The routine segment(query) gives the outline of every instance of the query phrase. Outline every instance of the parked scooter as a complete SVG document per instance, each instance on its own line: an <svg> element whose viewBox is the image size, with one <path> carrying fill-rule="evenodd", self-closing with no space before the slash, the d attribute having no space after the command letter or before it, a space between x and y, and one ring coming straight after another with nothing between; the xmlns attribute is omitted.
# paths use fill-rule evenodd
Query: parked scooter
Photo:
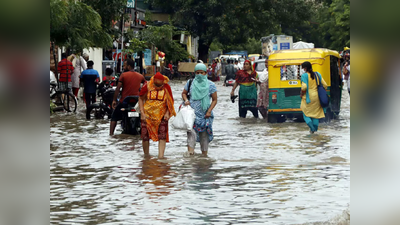
<svg viewBox="0 0 400 225"><path fill-rule="evenodd" d="M140 112L135 109L136 105L138 104L139 96L127 96L123 101L122 103L123 105L121 109L123 117L121 124L123 131L122 133L125 134L137 135L141 133L141 129L140 122L141 117Z"/></svg>

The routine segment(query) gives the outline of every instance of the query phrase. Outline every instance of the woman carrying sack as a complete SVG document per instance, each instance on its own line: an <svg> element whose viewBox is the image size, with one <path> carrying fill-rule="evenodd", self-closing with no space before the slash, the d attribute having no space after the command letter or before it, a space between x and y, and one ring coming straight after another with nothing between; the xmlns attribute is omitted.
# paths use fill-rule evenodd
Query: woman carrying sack
<svg viewBox="0 0 400 225"><path fill-rule="evenodd" d="M301 108L303 112L303 116L305 121L309 127L311 134L318 131L319 119L325 118L324 110L321 106L320 100L318 92L318 84L321 83L326 91L327 87L327 84L319 73L313 71L312 66L310 62L306 61L301 66L303 71L302 72L301 81L302 85L301 90L301 97L302 99L301 104Z"/></svg>
<svg viewBox="0 0 400 225"><path fill-rule="evenodd" d="M212 126L214 118L213 110L217 103L217 89L214 83L207 78L207 68L204 64L200 63L195 66L194 71L196 75L193 81L188 81L184 88L182 93L182 97L184 101L184 105L190 105L195 111L196 118L192 130L187 133L188 152L186 152L184 156L187 157L194 154L194 150L196 142L200 142L202 154L205 156L207 155L209 142L213 141L213 131ZM210 98L213 100L210 103ZM188 98L188 94L190 95Z"/></svg>

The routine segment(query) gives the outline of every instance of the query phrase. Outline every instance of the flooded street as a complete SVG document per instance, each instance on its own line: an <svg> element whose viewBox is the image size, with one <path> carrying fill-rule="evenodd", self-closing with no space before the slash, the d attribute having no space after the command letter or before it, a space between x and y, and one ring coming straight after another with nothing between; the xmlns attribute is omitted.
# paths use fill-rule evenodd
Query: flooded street
<svg viewBox="0 0 400 225"><path fill-rule="evenodd" d="M165 160L157 160L158 149L156 143L151 142L150 151L152 158L144 159L139 136L120 135L121 127L117 126L115 137L109 137L109 123L108 119L87 121L82 101L77 114L56 113L50 117L50 224L228 224L239 223L262 224L311 224L315 222L325 222L334 217L340 216L348 209L350 201L350 102L347 91L343 91L342 107L340 119L327 124L321 124L319 132L311 136L307 124L289 121L279 124L269 124L261 119L254 119L249 111L246 119L239 119L238 114L238 105L230 102L231 87L223 87L221 82L217 82L218 94L218 103L215 110L214 133L214 141L210 143L209 158L200 157L200 145L195 146L197 155L192 158L184 158L183 154L187 149L185 132L170 127L170 142L166 145ZM184 85L184 81L174 81L171 85L174 94L176 110L181 102L181 94Z"/></svg>

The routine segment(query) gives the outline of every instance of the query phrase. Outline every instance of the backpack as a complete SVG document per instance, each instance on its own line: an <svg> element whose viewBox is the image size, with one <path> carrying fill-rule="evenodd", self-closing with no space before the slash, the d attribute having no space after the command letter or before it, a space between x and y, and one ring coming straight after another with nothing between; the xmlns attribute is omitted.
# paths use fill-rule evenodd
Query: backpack
<svg viewBox="0 0 400 225"><path fill-rule="evenodd" d="M188 94L187 92L187 95L189 101L190 99L190 90L193 80L193 78L189 80Z"/></svg>

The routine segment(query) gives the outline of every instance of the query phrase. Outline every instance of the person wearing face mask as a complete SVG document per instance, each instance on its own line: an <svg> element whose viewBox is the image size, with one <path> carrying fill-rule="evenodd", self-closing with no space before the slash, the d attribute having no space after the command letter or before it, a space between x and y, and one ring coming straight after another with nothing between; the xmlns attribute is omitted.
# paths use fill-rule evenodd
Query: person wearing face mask
<svg viewBox="0 0 400 225"><path fill-rule="evenodd" d="M320 81L326 90L327 88L327 84L319 73L313 71L312 66L310 62L306 61L301 65L302 69L301 82L301 97L302 99L301 104L301 108L303 112L303 116L305 121L310 129L310 133L314 133L314 132L318 131L319 120L325 117L324 111L321 106L319 98L318 91L317 78L319 83Z"/></svg>
<svg viewBox="0 0 400 225"><path fill-rule="evenodd" d="M187 133L187 138L188 152L186 152L184 156L187 157L194 154L196 142L200 142L201 150L203 155L207 157L209 141L210 143L213 139L213 130L212 126L214 119L214 115L212 111L217 104L217 89L215 84L207 78L207 68L204 64L200 63L195 66L195 71L194 69L196 75L193 81L188 81L184 88L182 95L183 100L185 105L190 105L195 111L196 118L194 124L193 129ZM210 103L210 97L212 100Z"/></svg>
<svg viewBox="0 0 400 225"><path fill-rule="evenodd" d="M169 81L168 77L164 76L159 72L153 76L147 84L143 86L140 92L139 104L141 115L141 134L143 149L145 156L149 156L149 141L150 139L156 142L159 142L158 147L158 158L160 159L164 158L164 154L167 142L169 142L168 126L168 122L171 117L176 115L174 107L174 101L171 88L168 83Z"/></svg>
<svg viewBox="0 0 400 225"><path fill-rule="evenodd" d="M244 63L244 70L239 70L236 74L235 83L232 89L231 94L231 98L235 97L234 96L235 89L240 85L239 94L239 116L245 119L248 110L252 112L252 113L255 118L259 118L257 104L257 90L256 83L259 83L258 76L256 72L254 71L250 61L246 60Z"/></svg>

